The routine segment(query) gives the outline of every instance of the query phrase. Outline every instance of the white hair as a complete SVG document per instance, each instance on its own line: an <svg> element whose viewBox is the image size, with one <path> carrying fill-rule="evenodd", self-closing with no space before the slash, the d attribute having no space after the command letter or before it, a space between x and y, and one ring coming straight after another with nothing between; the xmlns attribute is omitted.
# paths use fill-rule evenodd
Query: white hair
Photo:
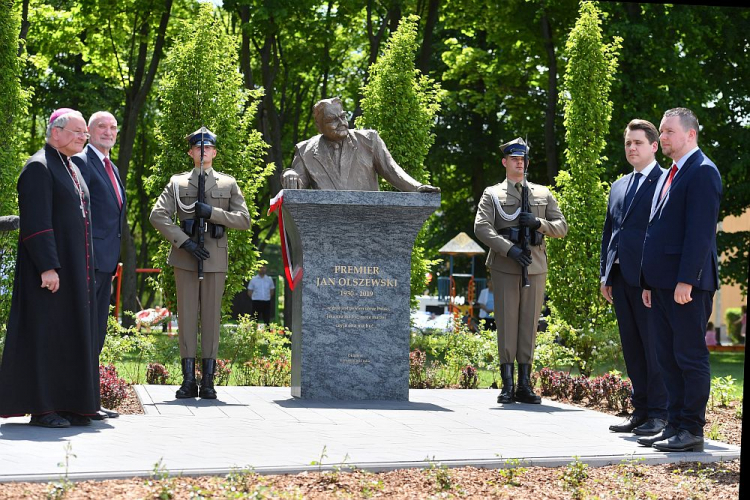
<svg viewBox="0 0 750 500"><path fill-rule="evenodd" d="M97 111L90 116L88 123L88 128L92 128L93 124L100 119L106 117L112 117L117 123L117 120L112 113L111 113L107 111Z"/></svg>
<svg viewBox="0 0 750 500"><path fill-rule="evenodd" d="M46 138L48 141L51 137L53 127L54 128L64 128L72 117L79 117L84 121L82 114L78 111L73 110L58 117L53 121L48 124L46 131Z"/></svg>

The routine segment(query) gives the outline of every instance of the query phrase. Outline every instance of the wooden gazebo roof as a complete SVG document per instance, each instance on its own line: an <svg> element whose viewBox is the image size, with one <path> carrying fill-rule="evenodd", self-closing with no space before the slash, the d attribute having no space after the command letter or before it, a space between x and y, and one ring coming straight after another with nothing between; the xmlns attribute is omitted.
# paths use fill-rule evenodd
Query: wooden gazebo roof
<svg viewBox="0 0 750 500"><path fill-rule="evenodd" d="M453 256L456 255L473 256L485 254L485 250L481 246L468 236L465 232L461 232L442 247L439 249L439 253Z"/></svg>

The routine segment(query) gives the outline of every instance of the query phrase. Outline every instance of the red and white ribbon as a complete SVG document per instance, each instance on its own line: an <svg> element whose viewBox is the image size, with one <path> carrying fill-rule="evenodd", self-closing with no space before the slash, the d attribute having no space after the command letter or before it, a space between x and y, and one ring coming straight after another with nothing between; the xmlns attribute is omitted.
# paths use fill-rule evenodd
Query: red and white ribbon
<svg viewBox="0 0 750 500"><path fill-rule="evenodd" d="M281 243L282 257L286 279L292 291L301 279L303 274L303 269L298 265L292 268L291 258L291 254L284 226L283 215L281 208L283 201L283 189L270 201L269 213L278 212L278 223Z"/></svg>

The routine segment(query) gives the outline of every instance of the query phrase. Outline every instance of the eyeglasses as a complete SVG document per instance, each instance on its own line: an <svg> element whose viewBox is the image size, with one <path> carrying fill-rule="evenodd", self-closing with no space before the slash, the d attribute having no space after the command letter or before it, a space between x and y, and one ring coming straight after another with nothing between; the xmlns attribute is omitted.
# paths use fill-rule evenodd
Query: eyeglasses
<svg viewBox="0 0 750 500"><path fill-rule="evenodd" d="M87 138L85 139L90 139L90 134L86 132L76 131L64 128L65 127L56 127L62 129L60 130L65 130L72 133L77 136L81 136Z"/></svg>

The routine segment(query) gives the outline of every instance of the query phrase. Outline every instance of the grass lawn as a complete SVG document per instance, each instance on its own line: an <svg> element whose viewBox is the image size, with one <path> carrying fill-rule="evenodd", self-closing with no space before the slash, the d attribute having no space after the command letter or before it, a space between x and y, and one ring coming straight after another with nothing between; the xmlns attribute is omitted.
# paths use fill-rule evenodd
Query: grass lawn
<svg viewBox="0 0 750 500"><path fill-rule="evenodd" d="M711 374L712 378L717 377L723 377L731 375L735 382L733 394L736 399L742 397L744 382L744 372L745 352L710 352Z"/></svg>

